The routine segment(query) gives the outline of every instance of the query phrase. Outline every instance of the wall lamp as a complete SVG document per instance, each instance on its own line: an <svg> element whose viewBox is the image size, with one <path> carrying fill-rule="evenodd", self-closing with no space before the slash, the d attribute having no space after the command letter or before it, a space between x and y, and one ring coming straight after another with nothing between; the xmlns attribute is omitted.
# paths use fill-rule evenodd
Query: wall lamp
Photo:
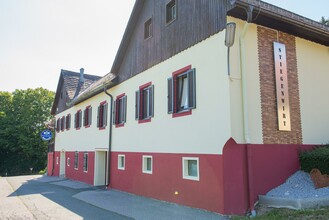
<svg viewBox="0 0 329 220"><path fill-rule="evenodd" d="M225 44L228 48L227 57L228 75L230 76L230 61L229 57L230 52L230 48L234 43L235 34L236 24L232 22L228 23L227 23L226 27L225 40Z"/></svg>

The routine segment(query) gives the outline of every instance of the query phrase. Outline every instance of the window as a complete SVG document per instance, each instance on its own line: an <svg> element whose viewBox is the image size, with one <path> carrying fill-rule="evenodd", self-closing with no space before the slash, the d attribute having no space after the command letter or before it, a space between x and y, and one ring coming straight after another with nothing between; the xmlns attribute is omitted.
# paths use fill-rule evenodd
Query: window
<svg viewBox="0 0 329 220"><path fill-rule="evenodd" d="M118 155L118 169L123 170L125 169L125 155Z"/></svg>
<svg viewBox="0 0 329 220"><path fill-rule="evenodd" d="M90 127L92 120L92 108L91 106L87 106L85 110L84 111L84 126L86 127Z"/></svg>
<svg viewBox="0 0 329 220"><path fill-rule="evenodd" d="M144 173L152 174L152 156L143 156L142 166L143 172Z"/></svg>
<svg viewBox="0 0 329 220"><path fill-rule="evenodd" d="M151 18L145 22L144 27L144 39L147 39L151 37L152 35L152 18Z"/></svg>
<svg viewBox="0 0 329 220"><path fill-rule="evenodd" d="M68 114L66 117L66 129L69 130L71 126L71 114Z"/></svg>
<svg viewBox="0 0 329 220"><path fill-rule="evenodd" d="M183 157L183 179L198 180L199 180L199 158L189 157Z"/></svg>
<svg viewBox="0 0 329 220"><path fill-rule="evenodd" d="M56 124L56 130L58 133L61 129L61 120L62 119L58 118Z"/></svg>
<svg viewBox="0 0 329 220"><path fill-rule="evenodd" d="M88 153L85 152L84 154L83 161L83 171L86 172L88 171Z"/></svg>
<svg viewBox="0 0 329 220"><path fill-rule="evenodd" d="M82 112L83 111L79 110L75 113L75 122L74 124L76 129L80 129L81 128L82 120Z"/></svg>
<svg viewBox="0 0 329 220"><path fill-rule="evenodd" d="M102 102L98 108L97 125L98 128L100 129L104 129L107 125L107 120L108 104L106 102Z"/></svg>
<svg viewBox="0 0 329 220"><path fill-rule="evenodd" d="M170 23L176 19L176 0L171 0L166 6L166 22L167 24Z"/></svg>
<svg viewBox="0 0 329 220"><path fill-rule="evenodd" d="M65 129L65 116L62 116L61 121L61 130L64 131Z"/></svg>
<svg viewBox="0 0 329 220"><path fill-rule="evenodd" d="M67 165L69 168L70 164L70 158L68 156L67 161Z"/></svg>
<svg viewBox="0 0 329 220"><path fill-rule="evenodd" d="M60 164L59 163L59 157L57 155L56 160L56 165Z"/></svg>
<svg viewBox="0 0 329 220"><path fill-rule="evenodd" d="M168 113L170 114L172 113L174 117L182 116L192 114L192 109L196 108L196 98L195 73L195 69L191 69L191 66L187 66L173 73L171 78L168 79Z"/></svg>
<svg viewBox="0 0 329 220"><path fill-rule="evenodd" d="M74 155L74 168L77 169L78 169L78 157L79 153L76 151Z"/></svg>
<svg viewBox="0 0 329 220"><path fill-rule="evenodd" d="M149 122L154 115L154 85L151 85L151 82L139 87L141 88L137 91L136 92L136 96L135 115L135 119L140 121L138 123Z"/></svg>
<svg viewBox="0 0 329 220"><path fill-rule="evenodd" d="M122 94L116 97L116 101L114 102L113 115L113 124L115 124L117 128L118 127L124 126L124 124L126 121L126 114L127 96L124 94Z"/></svg>

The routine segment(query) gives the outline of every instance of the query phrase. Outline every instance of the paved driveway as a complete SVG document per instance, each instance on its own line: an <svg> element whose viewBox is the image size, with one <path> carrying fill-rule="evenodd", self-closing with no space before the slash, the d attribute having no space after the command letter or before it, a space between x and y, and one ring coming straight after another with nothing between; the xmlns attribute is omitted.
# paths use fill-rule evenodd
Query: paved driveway
<svg viewBox="0 0 329 220"><path fill-rule="evenodd" d="M80 182L54 177L40 176L34 176L0 177L0 220L5 219L89 219L127 219L146 220L150 219L163 220L167 219L174 220L196 220L203 219L218 220L229 219L226 217L215 213L151 199L113 190L109 191L96 188Z"/></svg>

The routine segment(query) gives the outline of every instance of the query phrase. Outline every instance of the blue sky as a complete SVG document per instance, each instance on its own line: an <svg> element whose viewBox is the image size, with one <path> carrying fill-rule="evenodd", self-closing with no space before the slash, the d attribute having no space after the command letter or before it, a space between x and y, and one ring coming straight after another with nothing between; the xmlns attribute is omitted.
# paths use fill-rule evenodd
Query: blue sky
<svg viewBox="0 0 329 220"><path fill-rule="evenodd" d="M81 67L85 68L86 73L103 76L109 72L135 1L131 0L118 1L100 0L54 0L0 0L0 91L12 91L19 89L42 87L55 91L57 86L60 70L65 69L78 72ZM302 0L266 0L270 3L317 21L324 15L328 19L329 0L310 1Z"/></svg>

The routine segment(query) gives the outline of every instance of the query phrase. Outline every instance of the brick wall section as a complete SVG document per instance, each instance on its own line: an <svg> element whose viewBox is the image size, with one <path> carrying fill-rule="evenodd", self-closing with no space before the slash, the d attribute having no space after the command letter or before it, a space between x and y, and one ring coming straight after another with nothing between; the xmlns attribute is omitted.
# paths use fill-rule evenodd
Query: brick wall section
<svg viewBox="0 0 329 220"><path fill-rule="evenodd" d="M300 107L299 92L296 51L295 37L278 31L259 26L257 27L258 43L258 53L260 77L261 103L262 113L262 120L263 142L265 144L302 144L302 139L301 120ZM279 131L278 126L276 92L275 71L274 66L273 43L276 41L285 44L286 48L289 95L290 107L291 131Z"/></svg>

